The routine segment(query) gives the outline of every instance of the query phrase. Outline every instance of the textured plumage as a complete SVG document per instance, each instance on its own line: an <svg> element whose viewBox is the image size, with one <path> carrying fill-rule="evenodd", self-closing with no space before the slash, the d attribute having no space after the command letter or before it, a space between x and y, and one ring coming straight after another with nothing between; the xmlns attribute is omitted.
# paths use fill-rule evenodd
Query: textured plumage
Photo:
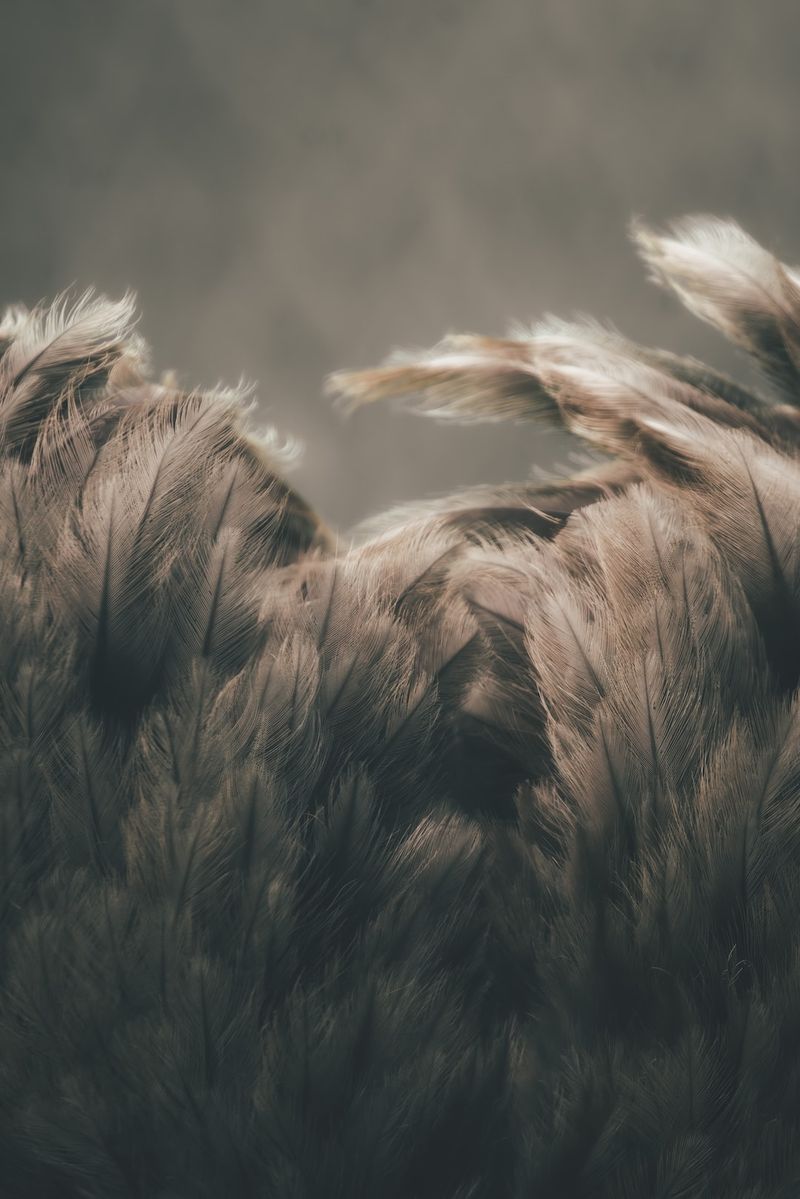
<svg viewBox="0 0 800 1199"><path fill-rule="evenodd" d="M347 403L415 394L428 414L457 420L542 419L566 426L612 457L575 478L483 489L390 513L348 544L337 542L282 478L280 454L246 431L240 398L149 382L129 303L89 298L40 313L14 309L0 327L0 1177L2 1199L279 1197L284 1199L787 1198L800 1193L800 789L800 459L800 293L796 276L730 222L693 217L664 234L635 231L654 277L755 356L767 390L759 397L694 361L635 346L601 326L550 321L502 339L450 335L431 351L330 380Z"/></svg>

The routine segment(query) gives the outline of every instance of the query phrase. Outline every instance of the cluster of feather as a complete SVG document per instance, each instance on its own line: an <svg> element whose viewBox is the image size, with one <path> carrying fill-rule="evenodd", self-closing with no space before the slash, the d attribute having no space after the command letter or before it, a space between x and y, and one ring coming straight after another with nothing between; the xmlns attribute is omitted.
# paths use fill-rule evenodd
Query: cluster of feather
<svg viewBox="0 0 800 1199"><path fill-rule="evenodd" d="M800 1193L800 509L800 279L731 223L696 217L661 235L636 231L652 274L756 357L774 398L759 398L694 361L639 348L597 325L550 322L504 339L452 335L432 350L331 381L352 402L412 394L437 418L555 420L614 456L575 479L475 491L391 514L369 538L342 548L279 476L280 455L245 430L240 397L147 382L129 300L9 314L0 329L0 1189L1 1199L572 1199L787 1199Z"/></svg>

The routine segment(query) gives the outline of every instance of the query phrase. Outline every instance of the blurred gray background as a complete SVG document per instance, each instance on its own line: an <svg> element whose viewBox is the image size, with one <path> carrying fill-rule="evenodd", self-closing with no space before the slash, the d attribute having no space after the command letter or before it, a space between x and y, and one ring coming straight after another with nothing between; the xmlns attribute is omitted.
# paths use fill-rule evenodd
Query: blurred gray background
<svg viewBox="0 0 800 1199"><path fill-rule="evenodd" d="M292 480L331 522L344 528L390 504L473 483L523 479L533 462L565 461L566 443L531 426L445 428L401 412L372 408L344 421L322 396L322 380L334 368L374 365L393 346L428 346L449 329L502 333L510 320L583 311L611 319L628 336L701 355L730 370L731 352L645 280L626 238L633 213L657 222L694 210L733 216L790 262L800 259L798 120L800 5L739 0L351 0L94 0L3 0L0 28L0 92L3 106L0 254L2 300L33 302L70 286L94 286L112 295L134 288L157 370L174 367L187 384L257 380L261 420L306 443Z"/></svg>

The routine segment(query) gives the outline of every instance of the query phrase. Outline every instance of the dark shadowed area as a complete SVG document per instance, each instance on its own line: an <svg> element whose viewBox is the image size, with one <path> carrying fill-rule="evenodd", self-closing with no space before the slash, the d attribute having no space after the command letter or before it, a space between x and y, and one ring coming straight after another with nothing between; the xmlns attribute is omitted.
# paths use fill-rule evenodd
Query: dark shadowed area
<svg viewBox="0 0 800 1199"><path fill-rule="evenodd" d="M114 4L19 1L3 5L0 69L3 109L1 299L33 302L69 287L136 292L156 369L175 368L188 383L257 381L261 419L306 445L292 479L327 519L342 528L391 504L475 483L524 478L533 463L564 462L569 443L532 426L444 428L397 411L371 409L345 421L321 395L324 376L337 368L373 365L395 346L428 346L449 329L502 333L510 320L585 311L611 321L634 339L694 353L727 368L732 359L719 342L646 281L626 238L633 213L656 223L694 210L732 216L789 263L800 258L797 222L800 7L791 3L757 6L746 0L681 0L645 5L636 0L457 0L304 0L226 3L190 0Z"/></svg>

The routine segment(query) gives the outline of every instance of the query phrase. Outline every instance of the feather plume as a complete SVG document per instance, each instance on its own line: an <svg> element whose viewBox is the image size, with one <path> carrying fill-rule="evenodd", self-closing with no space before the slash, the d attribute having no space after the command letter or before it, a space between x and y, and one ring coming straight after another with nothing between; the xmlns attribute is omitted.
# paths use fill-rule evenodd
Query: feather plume
<svg viewBox="0 0 800 1199"><path fill-rule="evenodd" d="M468 335L449 335L428 352L395 352L380 369L356 372L340 372L329 377L326 389L354 409L363 403L418 394L422 399L420 410L437 419L453 419L462 423L522 419L548 418L558 423L558 411L537 377L536 367L522 343Z"/></svg>
<svg viewBox="0 0 800 1199"><path fill-rule="evenodd" d="M767 375L792 402L796 398L800 352L800 289L795 275L732 221L697 215L673 223L668 234L658 234L637 223L633 227L633 236L654 280L672 289L694 314L718 327L727 337L753 354Z"/></svg>
<svg viewBox="0 0 800 1199"><path fill-rule="evenodd" d="M46 311L33 311L23 320L19 314L11 319L16 334L0 360L0 387L3 397L0 413L0 428L8 448L22 455L29 455L41 421L69 389L103 385L112 367L124 354L135 355L139 347L132 342L131 327L134 311L134 297L129 294L117 303L87 293L70 307L67 299L63 298Z"/></svg>

